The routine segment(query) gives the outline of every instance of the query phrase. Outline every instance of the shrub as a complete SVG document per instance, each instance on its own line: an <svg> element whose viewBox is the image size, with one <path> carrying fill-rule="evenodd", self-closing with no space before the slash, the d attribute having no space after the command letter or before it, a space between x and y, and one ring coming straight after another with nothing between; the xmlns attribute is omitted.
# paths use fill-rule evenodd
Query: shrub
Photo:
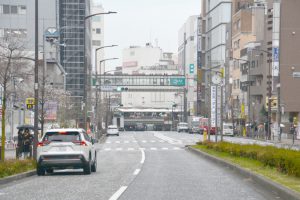
<svg viewBox="0 0 300 200"><path fill-rule="evenodd" d="M280 172L298 177L300 177L300 152L298 151L290 150L286 149L282 149L270 146L248 145L236 144L225 142L214 143L210 142L199 142L198 145L205 145L208 149L212 149L219 152L225 152L238 157L243 157L251 159L260 161L262 163L266 166L274 167Z"/></svg>
<svg viewBox="0 0 300 200"><path fill-rule="evenodd" d="M31 170L35 169L36 165L36 162L33 160L6 160L3 162L0 161L0 178L1 178L13 175Z"/></svg>

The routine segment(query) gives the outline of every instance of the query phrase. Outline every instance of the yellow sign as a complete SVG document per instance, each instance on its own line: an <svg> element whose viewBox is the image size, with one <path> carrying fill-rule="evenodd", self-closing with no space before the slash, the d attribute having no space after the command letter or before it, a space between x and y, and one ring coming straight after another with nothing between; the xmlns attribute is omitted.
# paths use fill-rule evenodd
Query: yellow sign
<svg viewBox="0 0 300 200"><path fill-rule="evenodd" d="M278 101L276 96L272 96L271 99L271 109L277 109L278 105ZM265 108L268 109L268 108L269 104L268 106L269 101L267 100L270 98L266 97L266 101Z"/></svg>
<svg viewBox="0 0 300 200"><path fill-rule="evenodd" d="M241 105L241 118L244 118L245 116L245 106L243 102Z"/></svg>
<svg viewBox="0 0 300 200"><path fill-rule="evenodd" d="M26 105L27 109L29 109L30 110L31 108L32 110L35 104L35 99L33 98L26 98Z"/></svg>

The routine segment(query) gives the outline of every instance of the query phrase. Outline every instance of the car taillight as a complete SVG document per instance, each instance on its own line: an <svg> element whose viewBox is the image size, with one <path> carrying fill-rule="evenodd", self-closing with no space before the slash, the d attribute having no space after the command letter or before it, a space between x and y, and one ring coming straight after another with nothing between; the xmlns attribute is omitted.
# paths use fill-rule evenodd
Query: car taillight
<svg viewBox="0 0 300 200"><path fill-rule="evenodd" d="M48 145L50 142L48 141L42 141L44 142L39 142L38 145L38 147L40 147Z"/></svg>
<svg viewBox="0 0 300 200"><path fill-rule="evenodd" d="M73 141L74 144L82 146L87 146L86 142L84 141Z"/></svg>

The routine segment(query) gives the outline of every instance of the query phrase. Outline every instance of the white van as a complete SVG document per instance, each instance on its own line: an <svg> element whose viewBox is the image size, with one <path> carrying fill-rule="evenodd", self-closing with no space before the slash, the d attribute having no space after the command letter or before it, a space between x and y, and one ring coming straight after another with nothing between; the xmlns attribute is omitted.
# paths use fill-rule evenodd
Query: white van
<svg viewBox="0 0 300 200"><path fill-rule="evenodd" d="M223 123L223 135L226 136L234 136L233 124L231 123Z"/></svg>

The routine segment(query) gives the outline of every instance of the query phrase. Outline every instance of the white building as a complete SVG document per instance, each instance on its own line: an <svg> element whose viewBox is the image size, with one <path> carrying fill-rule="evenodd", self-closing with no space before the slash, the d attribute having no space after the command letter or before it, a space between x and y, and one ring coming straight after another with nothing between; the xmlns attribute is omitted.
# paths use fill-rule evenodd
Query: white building
<svg viewBox="0 0 300 200"><path fill-rule="evenodd" d="M93 73L94 72L96 72L96 65L97 67L97 72L100 73L100 59L101 61L104 57L104 49L101 49L97 51L97 55L96 53L96 49L104 45L104 15L98 15L100 16L95 16L91 18L92 23L91 24L91 28L92 28L91 32L92 36L92 57L91 55L92 61L91 60L92 66ZM98 4L94 1L91 7L91 13L100 13L104 12L104 9L101 4ZM94 57L97 56L97 59ZM97 60L97 64L96 62Z"/></svg>
<svg viewBox="0 0 300 200"><path fill-rule="evenodd" d="M197 106L197 79L198 59L198 34L197 36L198 30L198 18L201 16L196 15L190 16L180 29L178 35L178 60L180 71L180 73L186 76L187 94L187 112L191 115L195 115Z"/></svg>
<svg viewBox="0 0 300 200"><path fill-rule="evenodd" d="M172 75L178 75L178 67L176 63L177 56L172 53L165 53L158 47L154 47L148 43L145 47L132 46L123 50L123 68L122 73L132 75ZM142 107L165 108L170 108L175 102L179 107L182 103L181 95L174 92L159 91L153 92L130 92L130 90L127 92L122 92L122 104L126 107Z"/></svg>

